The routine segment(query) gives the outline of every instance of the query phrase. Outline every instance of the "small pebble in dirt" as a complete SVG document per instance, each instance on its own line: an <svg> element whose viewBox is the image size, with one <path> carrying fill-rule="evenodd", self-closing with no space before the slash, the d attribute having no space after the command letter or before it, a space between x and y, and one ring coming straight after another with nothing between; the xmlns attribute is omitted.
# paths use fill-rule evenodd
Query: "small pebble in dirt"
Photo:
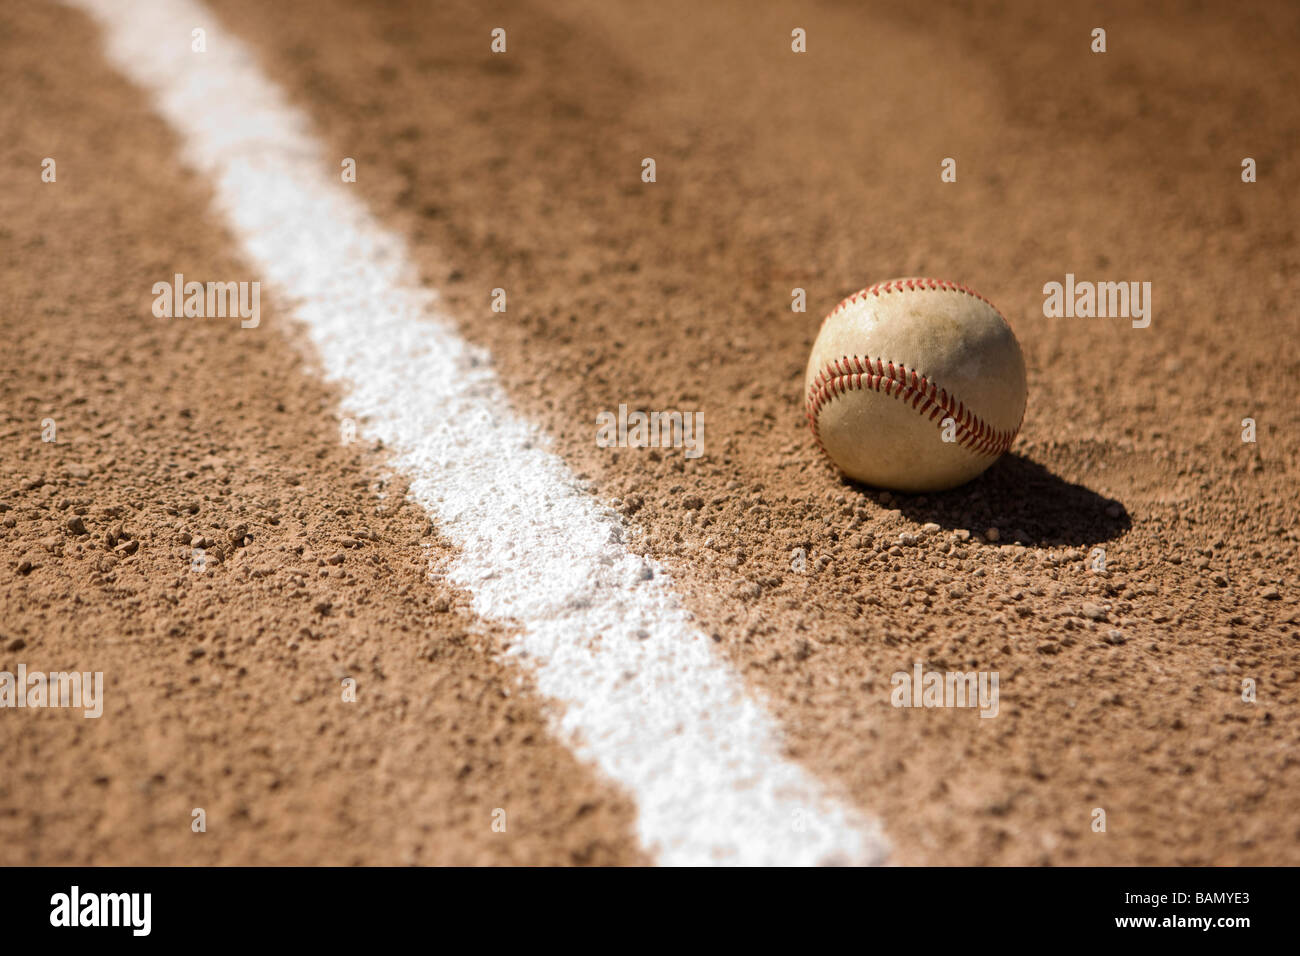
<svg viewBox="0 0 1300 956"><path fill-rule="evenodd" d="M985 530L984 536L987 541L992 542L997 542L1000 538L1000 533L998 528L995 527L991 527Z"/></svg>
<svg viewBox="0 0 1300 956"><path fill-rule="evenodd" d="M1089 602L1084 602L1080 611L1084 617L1097 621L1103 621L1107 619L1108 614L1106 609L1101 605Z"/></svg>

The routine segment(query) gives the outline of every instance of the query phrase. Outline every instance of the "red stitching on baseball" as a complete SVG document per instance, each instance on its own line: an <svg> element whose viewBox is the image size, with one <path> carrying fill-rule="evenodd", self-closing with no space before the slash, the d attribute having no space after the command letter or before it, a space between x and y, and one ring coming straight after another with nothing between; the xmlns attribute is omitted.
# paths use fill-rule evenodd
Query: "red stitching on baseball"
<svg viewBox="0 0 1300 956"><path fill-rule="evenodd" d="M976 454L996 456L1009 450L1024 419L1012 430L997 430L918 371L877 358L873 360L868 358L864 363L868 371L860 373L846 371L851 368L863 368L862 358L845 356L829 363L817 375L810 386L806 402L806 416L811 430L819 446L825 451L818 429L819 412L831 401L853 390L872 389L878 392L883 388L886 395L908 402L923 416L933 403L934 409L928 416L931 422L941 413L953 419L957 428L957 443ZM917 409L922 398L926 399L925 405Z"/></svg>
<svg viewBox="0 0 1300 956"><path fill-rule="evenodd" d="M972 296L990 307L1001 316L1000 312L992 302L976 291L958 283L931 278L913 278L915 279L892 280L864 288L845 298L832 310L823 323L843 310L870 295L877 297L897 291L919 291L923 290L957 292Z"/></svg>

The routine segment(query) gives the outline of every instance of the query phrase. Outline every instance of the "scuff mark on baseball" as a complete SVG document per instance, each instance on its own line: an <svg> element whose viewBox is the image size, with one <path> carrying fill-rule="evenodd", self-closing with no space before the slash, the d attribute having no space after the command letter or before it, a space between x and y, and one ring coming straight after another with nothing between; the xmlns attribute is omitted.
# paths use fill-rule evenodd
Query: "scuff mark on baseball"
<svg viewBox="0 0 1300 956"><path fill-rule="evenodd" d="M930 278L895 279L868 287L844 299L825 319L812 349L805 379L805 403L809 425L820 446L847 476L870 485L905 492L927 492L952 488L976 477L1009 449L1023 421L1027 402L1026 370L1020 345L1006 320L987 299L963 285Z"/></svg>

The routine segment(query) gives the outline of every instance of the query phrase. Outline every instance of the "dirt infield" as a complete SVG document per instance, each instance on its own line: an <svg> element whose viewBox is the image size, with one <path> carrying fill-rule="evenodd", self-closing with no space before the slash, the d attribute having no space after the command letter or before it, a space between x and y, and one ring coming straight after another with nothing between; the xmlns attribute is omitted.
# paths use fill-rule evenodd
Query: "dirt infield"
<svg viewBox="0 0 1300 956"><path fill-rule="evenodd" d="M216 0L211 42L236 33L338 156L357 160L356 194L405 238L465 339L488 350L516 408L550 435L561 458L625 518L631 548L666 565L699 625L784 731L786 753L861 811L881 818L899 864L1300 864L1298 513L1300 124L1294 5L1109 4L1075 12L1024 1L980 12L955 3L922 17L900 4L546 4ZM149 287L177 272L216 279L249 276L166 126L102 58L91 22L58 5L0 11L6 183L0 191L0 364L0 668L104 670L113 720L0 711L0 863L639 863L649 859L636 838L636 805L547 731L551 705L500 650L510 626L475 618L464 595L424 573L449 547L386 469L386 448L339 444L337 397L319 381L285 303L266 292L256 334L220 320L155 320ZM1012 452L972 484L941 495L897 496L841 480L810 438L801 403L804 366L821 317L846 295L876 280L915 274L966 282L994 301L1020 337L1029 371L1029 412ZM893 707L891 675L923 670L998 673L999 713ZM703 414L703 451L600 447L596 416L620 407ZM1078 280L1150 282L1150 320L1045 317L1043 286ZM338 679L359 674L364 704L339 716ZM189 829L194 806L221 822L200 840ZM42 157L58 158L57 184L39 181ZM190 555L201 543L214 566L194 575ZM494 27L508 30L508 52L489 51ZM806 29L808 53L791 52L792 28ZM1243 157L1257 161L1258 183L1241 181ZM490 826L499 807L512 815L507 835ZM1089 50L1096 26L1107 29L1107 52Z"/></svg>

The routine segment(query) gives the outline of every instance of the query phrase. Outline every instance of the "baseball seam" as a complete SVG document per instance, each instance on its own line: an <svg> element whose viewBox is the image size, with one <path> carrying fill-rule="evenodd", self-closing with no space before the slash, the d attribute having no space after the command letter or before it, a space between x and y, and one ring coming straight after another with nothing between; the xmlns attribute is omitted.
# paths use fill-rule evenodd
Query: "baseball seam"
<svg viewBox="0 0 1300 956"><path fill-rule="evenodd" d="M860 290L845 298L832 310L823 323L870 295L877 297L895 292L912 291L937 291L958 292L975 298L987 305L1005 321L1005 318L991 301L969 287L949 281L931 278L913 278L886 281Z"/></svg>
<svg viewBox="0 0 1300 956"><path fill-rule="evenodd" d="M974 454L996 456L1008 451L1021 426L1008 430L994 429L984 420L926 376L902 364L882 359L845 356L830 363L820 371L810 386L806 402L806 413L810 428L819 446L825 451L818 425L820 411L834 399L851 391L874 390L908 403L921 415L933 421L940 416L953 419L957 428L957 443Z"/></svg>

